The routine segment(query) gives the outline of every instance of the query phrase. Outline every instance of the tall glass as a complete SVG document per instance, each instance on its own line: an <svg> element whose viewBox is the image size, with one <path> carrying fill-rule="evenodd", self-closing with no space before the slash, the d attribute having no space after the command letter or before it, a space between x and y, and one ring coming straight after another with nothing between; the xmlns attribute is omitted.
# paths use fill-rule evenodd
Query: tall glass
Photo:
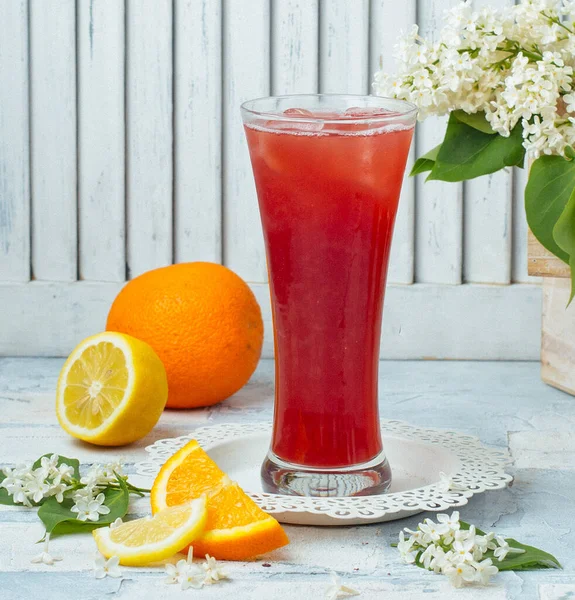
<svg viewBox="0 0 575 600"><path fill-rule="evenodd" d="M242 105L242 114L257 190L267 254L274 326L276 383L272 444L262 467L262 481L266 491L286 494L320 496L348 496L384 493L391 483L391 471L383 450L378 417L378 364L382 313L388 261L399 196L416 117L416 107L406 102L370 96L326 95L301 95L254 99Z"/></svg>

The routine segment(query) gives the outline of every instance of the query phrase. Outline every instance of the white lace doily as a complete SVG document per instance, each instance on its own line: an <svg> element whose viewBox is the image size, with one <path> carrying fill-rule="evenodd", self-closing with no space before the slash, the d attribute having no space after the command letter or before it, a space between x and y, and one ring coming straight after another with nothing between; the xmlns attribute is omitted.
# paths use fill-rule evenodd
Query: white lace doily
<svg viewBox="0 0 575 600"><path fill-rule="evenodd" d="M371 523L397 519L424 511L444 511L464 505L475 494L504 488L513 478L503 470L509 462L508 451L484 447L477 438L452 431L417 427L400 421L382 420L381 425L384 446L393 471L404 473L400 489L386 494L360 497L316 498L270 494L259 491L255 482L271 436L270 423L226 424L202 427L185 436L160 440L145 449L149 454L148 460L136 464L137 473L147 478L153 478L167 459L190 440L196 439L209 454L218 454L220 467L234 479L234 468L246 470L246 462L250 462L252 489L244 482L244 489L261 508L283 522L322 525ZM443 470L452 482L451 487L438 475ZM392 449L396 457L392 460ZM430 455L434 461L430 466Z"/></svg>

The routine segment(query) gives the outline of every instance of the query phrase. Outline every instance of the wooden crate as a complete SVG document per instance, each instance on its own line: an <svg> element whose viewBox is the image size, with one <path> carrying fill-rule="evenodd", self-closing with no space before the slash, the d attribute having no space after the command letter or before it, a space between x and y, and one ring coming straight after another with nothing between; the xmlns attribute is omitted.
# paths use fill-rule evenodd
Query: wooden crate
<svg viewBox="0 0 575 600"><path fill-rule="evenodd" d="M548 384L575 396L575 301L570 307L566 309L570 291L570 272L568 266L550 253L538 241L529 231L528 250L528 271L530 275L543 277L543 301L542 324L541 357L541 374L543 381Z"/></svg>

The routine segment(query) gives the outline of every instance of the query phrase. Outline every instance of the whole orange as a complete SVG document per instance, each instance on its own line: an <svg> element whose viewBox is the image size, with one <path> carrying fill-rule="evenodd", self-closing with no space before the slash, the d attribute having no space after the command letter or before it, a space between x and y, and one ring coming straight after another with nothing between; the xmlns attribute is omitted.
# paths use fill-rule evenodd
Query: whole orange
<svg viewBox="0 0 575 600"><path fill-rule="evenodd" d="M149 271L128 282L113 302L107 320L106 330L126 333L146 342L155 350L166 368L169 389L167 407L188 408L213 405L227 398L246 384L256 367L260 357L263 340L263 323L260 308L250 288L240 277L224 266L205 262L177 264Z"/></svg>

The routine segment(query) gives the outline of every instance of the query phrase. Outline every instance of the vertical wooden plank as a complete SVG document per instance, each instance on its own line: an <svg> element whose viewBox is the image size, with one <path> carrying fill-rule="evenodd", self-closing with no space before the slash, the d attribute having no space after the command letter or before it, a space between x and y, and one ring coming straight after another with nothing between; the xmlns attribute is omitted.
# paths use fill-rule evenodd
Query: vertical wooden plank
<svg viewBox="0 0 575 600"><path fill-rule="evenodd" d="M508 284L511 278L512 228L512 203L513 193L512 170L506 170L474 180L464 185L464 247L463 273L465 282ZM493 6L492 0L473 0L473 9L477 10L487 6ZM500 4L512 5L514 0L501 0Z"/></svg>
<svg viewBox="0 0 575 600"><path fill-rule="evenodd" d="M405 0L400 5L394 0L372 0L370 18L370 60L369 77L372 82L374 73L382 69L387 72L394 72L396 68L393 51L400 30L407 31L416 19L416 0ZM413 143L406 169L396 221L388 274L388 281L392 283L412 284L414 275L414 226L415 180L408 175L412 167L414 156L414 145Z"/></svg>
<svg viewBox="0 0 575 600"><path fill-rule="evenodd" d="M461 284L462 268L462 185L435 181L426 183L424 177L418 176L416 183L416 204L415 275L416 281L451 284ZM419 0L418 9L418 17L421 36L433 38L442 26L442 17L444 9L458 4L458 0ZM431 118L419 125L419 129L416 150L418 156L426 152L442 141L445 131L446 119Z"/></svg>
<svg viewBox="0 0 575 600"><path fill-rule="evenodd" d="M104 281L125 281L125 183L124 84L124 0L90 0L78 3L78 162L79 256L79 274L81 279Z"/></svg>
<svg viewBox="0 0 575 600"><path fill-rule="evenodd" d="M513 204L512 227L512 281L518 283L528 283L541 282L541 278L528 275L528 230L525 209L525 187L527 183L529 173L527 168L523 169L515 168L514 173Z"/></svg>
<svg viewBox="0 0 575 600"><path fill-rule="evenodd" d="M221 262L221 127L222 76L221 63L221 0L175 0L174 33L175 38L174 75L174 239L175 262L200 260Z"/></svg>
<svg viewBox="0 0 575 600"><path fill-rule="evenodd" d="M369 21L369 0L321 0L320 5L320 91L324 93L339 93L362 94L368 93L371 81L368 75Z"/></svg>
<svg viewBox="0 0 575 600"><path fill-rule="evenodd" d="M157 0L150 2L139 0L128 0L126 5L127 17L127 72L126 105L127 164L127 251L128 276L133 277L147 270L172 263L172 140L172 0Z"/></svg>
<svg viewBox="0 0 575 600"><path fill-rule="evenodd" d="M543 282L542 342L541 347L541 375L544 382L575 396L575 306L567 307L571 289L571 283L569 278L544 277Z"/></svg>
<svg viewBox="0 0 575 600"><path fill-rule="evenodd" d="M240 104L246 100L268 95L270 90L270 11L269 0L236 0L224 2L224 71L223 75L224 89L224 173L224 263L249 282L265 282L267 278L265 255L253 178L239 110Z"/></svg>
<svg viewBox="0 0 575 600"><path fill-rule="evenodd" d="M553 278L570 278L571 274L571 270L569 265L558 258L548 250L540 243L531 230L527 231L527 245L528 265L527 269L529 275Z"/></svg>
<svg viewBox="0 0 575 600"><path fill-rule="evenodd" d="M29 98L28 81L28 9L27 0L0 0L0 281L28 281L30 277L30 186L28 102Z"/></svg>
<svg viewBox="0 0 575 600"><path fill-rule="evenodd" d="M271 87L273 95L281 95L303 93L315 93L318 89L319 19L319 7L318 0L272 0L272 36L271 40L272 48L272 56Z"/></svg>
<svg viewBox="0 0 575 600"><path fill-rule="evenodd" d="M513 184L511 171L502 171L465 183L464 216L464 281L472 283L485 283L508 284L511 280L511 262L513 226L512 217Z"/></svg>
<svg viewBox="0 0 575 600"><path fill-rule="evenodd" d="M76 139L76 59L75 0L55 0L49 3L42 0L30 0L31 119L32 199L32 271L36 280L71 281L77 279L77 162Z"/></svg>

